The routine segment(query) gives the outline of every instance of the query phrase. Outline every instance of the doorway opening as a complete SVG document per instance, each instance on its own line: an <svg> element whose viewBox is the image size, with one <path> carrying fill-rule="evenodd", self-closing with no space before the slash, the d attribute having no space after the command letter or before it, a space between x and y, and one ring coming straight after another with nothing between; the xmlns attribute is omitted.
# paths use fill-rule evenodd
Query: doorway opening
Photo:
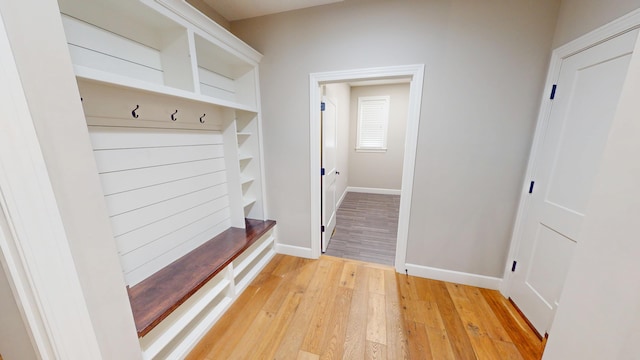
<svg viewBox="0 0 640 360"><path fill-rule="evenodd" d="M372 81L391 83L408 82L409 92L406 121L406 127L404 133L404 149L402 159L402 169L400 195L394 264L397 271L404 271L405 265L407 239L415 163L424 71L424 65L417 65L399 66L341 71L310 74L310 129L311 213L312 257L317 258L321 255L322 245L322 192L322 154L321 150L322 138L322 119L321 115L322 85L341 83L360 83L365 84Z"/></svg>

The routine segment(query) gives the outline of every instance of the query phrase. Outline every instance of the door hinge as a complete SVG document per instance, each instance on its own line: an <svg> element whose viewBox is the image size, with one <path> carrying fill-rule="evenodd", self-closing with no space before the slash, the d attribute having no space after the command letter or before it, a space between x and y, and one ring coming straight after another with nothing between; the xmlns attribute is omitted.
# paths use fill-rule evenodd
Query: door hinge
<svg viewBox="0 0 640 360"><path fill-rule="evenodd" d="M324 176L325 174L325 168L321 168L321 176Z"/></svg>
<svg viewBox="0 0 640 360"><path fill-rule="evenodd" d="M325 102L321 102L321 111L325 111L326 106Z"/></svg>
<svg viewBox="0 0 640 360"><path fill-rule="evenodd" d="M321 232L325 232L325 227L323 224L321 227Z"/></svg>
<svg viewBox="0 0 640 360"><path fill-rule="evenodd" d="M531 194L533 192L535 181L531 181L530 184L529 190L528 193Z"/></svg>
<svg viewBox="0 0 640 360"><path fill-rule="evenodd" d="M514 272L515 272L517 264L517 261L513 261L511 271Z"/></svg>
<svg viewBox="0 0 640 360"><path fill-rule="evenodd" d="M550 98L552 101L555 97L557 86L555 83L552 87Z"/></svg>

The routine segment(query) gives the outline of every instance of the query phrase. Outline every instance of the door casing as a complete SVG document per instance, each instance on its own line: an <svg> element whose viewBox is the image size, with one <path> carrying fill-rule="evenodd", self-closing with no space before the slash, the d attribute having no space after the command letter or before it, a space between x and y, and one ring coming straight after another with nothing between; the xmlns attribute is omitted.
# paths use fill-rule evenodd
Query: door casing
<svg viewBox="0 0 640 360"><path fill-rule="evenodd" d="M321 146L320 141L321 124L320 117L320 85L330 83L370 80L410 78L409 105L407 120L402 180L401 198L399 212L395 267L397 272L404 272L405 266L411 202L420 117L424 75L424 64L411 65L395 66L316 73L311 73L309 82L310 90L310 159L311 249L311 258L319 258L321 254L321 183L319 174L321 169L320 150Z"/></svg>

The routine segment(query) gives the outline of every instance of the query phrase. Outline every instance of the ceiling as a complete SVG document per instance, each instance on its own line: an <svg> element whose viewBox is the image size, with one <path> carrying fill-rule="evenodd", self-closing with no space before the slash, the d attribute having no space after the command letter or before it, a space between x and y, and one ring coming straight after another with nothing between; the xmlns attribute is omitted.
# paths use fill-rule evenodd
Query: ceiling
<svg viewBox="0 0 640 360"><path fill-rule="evenodd" d="M205 3L229 21L233 21L277 13L293 10L329 4L344 1L342 0L204 0Z"/></svg>

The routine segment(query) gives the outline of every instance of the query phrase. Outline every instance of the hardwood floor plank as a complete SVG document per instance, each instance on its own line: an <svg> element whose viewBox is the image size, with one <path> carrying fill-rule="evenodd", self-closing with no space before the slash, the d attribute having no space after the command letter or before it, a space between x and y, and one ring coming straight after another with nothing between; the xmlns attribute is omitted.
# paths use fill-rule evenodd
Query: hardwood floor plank
<svg viewBox="0 0 640 360"><path fill-rule="evenodd" d="M358 264L353 262L347 262L344 266L342 274L340 280L340 286L345 287L350 289L354 289L356 278L356 271Z"/></svg>
<svg viewBox="0 0 640 360"><path fill-rule="evenodd" d="M329 319L328 315L334 306L336 299L336 294L338 289L339 281L344 263L332 261L326 279L326 286L323 287L323 295L316 303L314 311L309 321L308 330L302 343L301 349L312 353L321 354L321 343L327 331L327 327Z"/></svg>
<svg viewBox="0 0 640 360"><path fill-rule="evenodd" d="M278 312L272 322L268 330L257 347L252 353L257 354L266 359L272 359L292 319L292 316L296 311L302 297L302 293L289 292Z"/></svg>
<svg viewBox="0 0 640 360"><path fill-rule="evenodd" d="M338 287L332 309L328 314L329 319L327 323L327 329L321 342L320 351L320 359L342 359L344 348L344 341L347 328L347 321L352 300L353 290L345 287Z"/></svg>
<svg viewBox="0 0 640 360"><path fill-rule="evenodd" d="M370 270L369 290L370 292L383 295L385 294L384 269L374 268Z"/></svg>
<svg viewBox="0 0 640 360"><path fill-rule="evenodd" d="M411 359L435 359L432 354L430 345L429 340L425 326L423 323L413 321L407 325L407 330L410 341L409 342L409 353Z"/></svg>
<svg viewBox="0 0 640 360"><path fill-rule="evenodd" d="M385 296L370 291L369 295L367 323L366 330L366 340L378 343L386 346L386 323Z"/></svg>
<svg viewBox="0 0 640 360"><path fill-rule="evenodd" d="M397 274L393 271L385 271L385 278L386 321L387 327L386 331L387 337L387 357L390 359L409 359L408 342L403 319L400 309L400 297L398 284L396 280Z"/></svg>
<svg viewBox="0 0 640 360"><path fill-rule="evenodd" d="M357 269L356 276L359 280L355 284L347 325L347 329L344 344L343 360L362 358L365 352L366 330L368 309L366 305L368 301L369 291L368 293L369 268L361 264Z"/></svg>
<svg viewBox="0 0 640 360"><path fill-rule="evenodd" d="M387 360L387 355L386 346L382 344L371 341L366 341L366 348L365 359L372 359L370 360L376 359Z"/></svg>
<svg viewBox="0 0 640 360"><path fill-rule="evenodd" d="M507 299L506 299L497 291L485 289L480 289L480 292L483 296L492 310L494 315L510 335L513 343L518 349L523 358L527 360L537 360L541 358L544 348L543 343L536 335L525 320L520 315Z"/></svg>
<svg viewBox="0 0 640 360"><path fill-rule="evenodd" d="M539 359L543 349L542 344L508 300L495 291L448 283L399 274L391 267L324 256L317 260L302 259L278 255L252 283L188 356L187 360L252 359L431 359L437 360L458 359Z"/></svg>
<svg viewBox="0 0 640 360"><path fill-rule="evenodd" d="M431 352L435 360L447 359L455 359L455 355L452 348L450 339L436 302L424 301L424 319Z"/></svg>
<svg viewBox="0 0 640 360"><path fill-rule="evenodd" d="M481 318L482 313L478 302L471 301L467 295L466 287L463 285L448 283L446 285L455 306L461 319L465 325L468 336L473 346L474 351L478 359L499 359L500 355L493 342L487 332L488 328L485 323Z"/></svg>
<svg viewBox="0 0 640 360"><path fill-rule="evenodd" d="M431 283L431 288L437 301L439 311L452 347L456 359L476 359L475 353L473 347L462 322L444 282L435 281Z"/></svg>
<svg viewBox="0 0 640 360"><path fill-rule="evenodd" d="M315 354L312 354L302 350L300 350L296 359L299 360L317 360L319 359L319 355Z"/></svg>

